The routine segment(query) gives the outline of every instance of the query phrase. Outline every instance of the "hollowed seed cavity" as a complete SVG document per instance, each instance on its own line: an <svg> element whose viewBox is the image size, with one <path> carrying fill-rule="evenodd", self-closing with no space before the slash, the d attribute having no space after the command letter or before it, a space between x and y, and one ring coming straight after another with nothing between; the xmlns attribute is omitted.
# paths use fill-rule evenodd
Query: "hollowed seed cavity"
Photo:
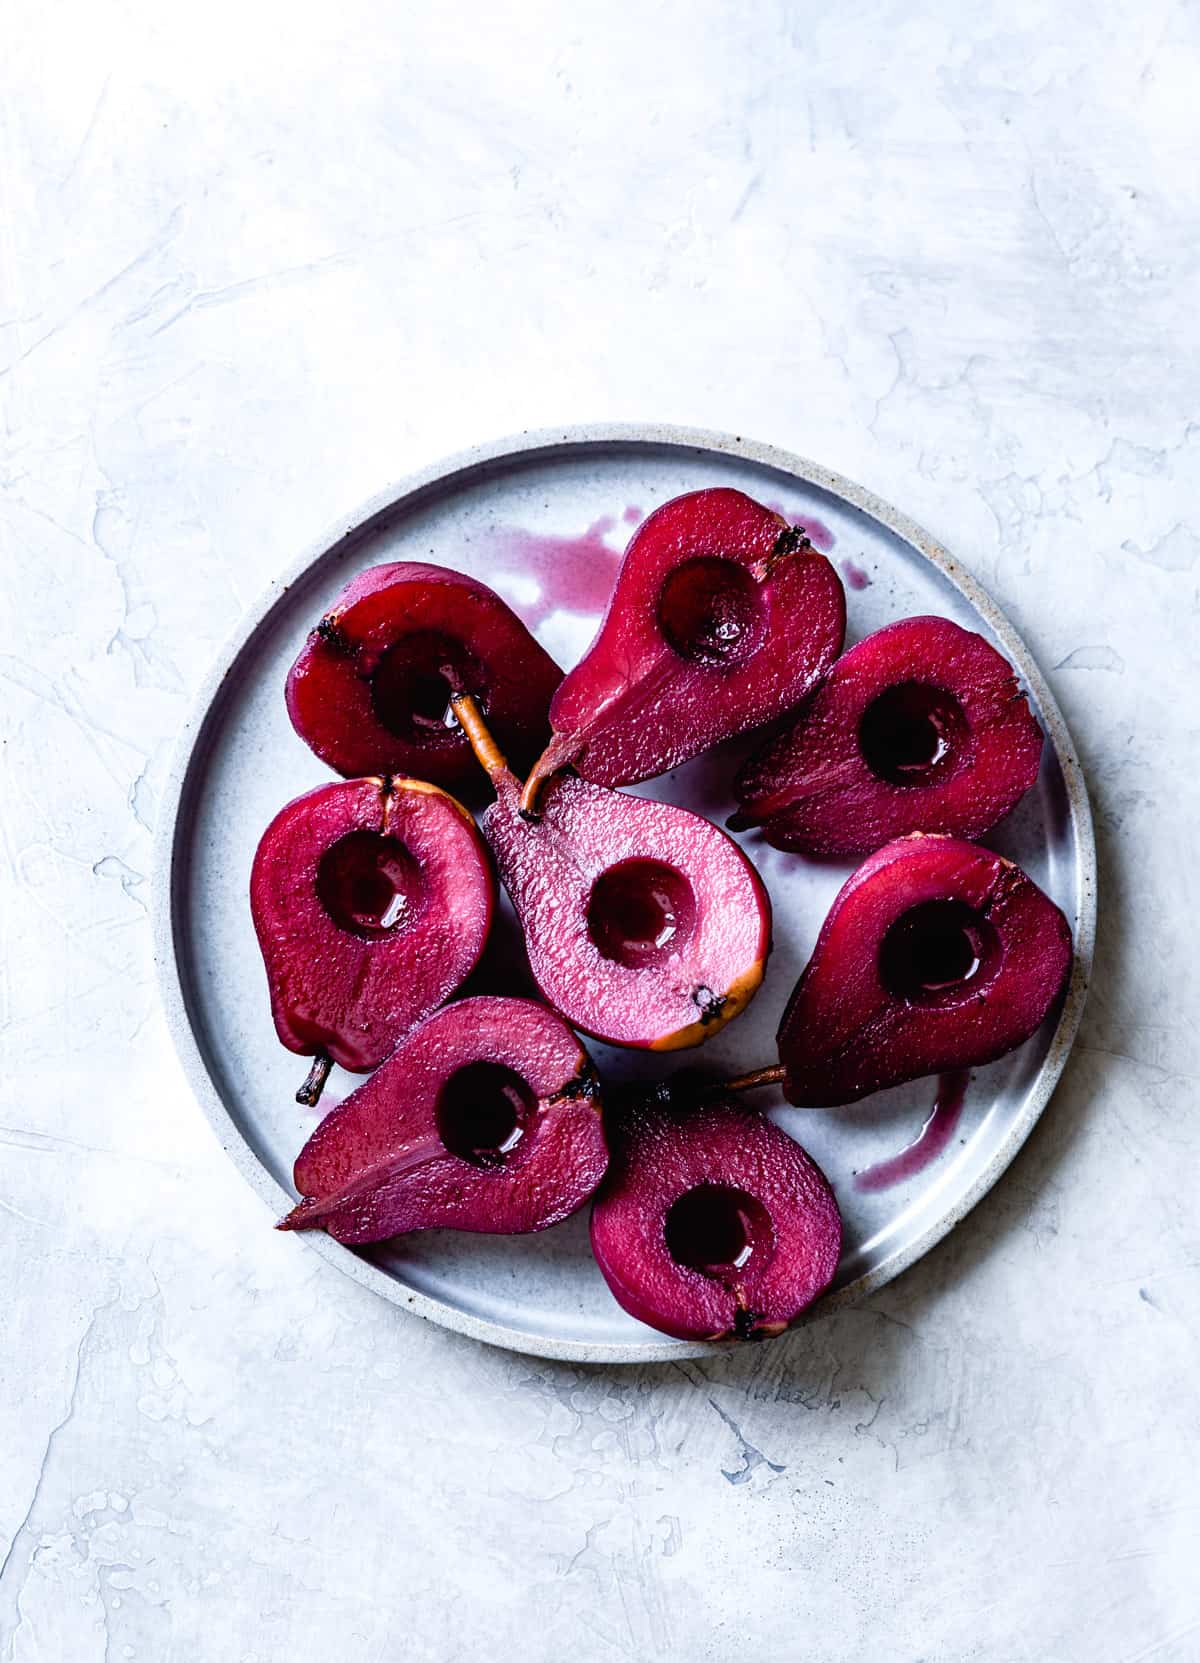
<svg viewBox="0 0 1200 1663"><path fill-rule="evenodd" d="M391 733L411 744L445 744L448 739L466 742L455 722L450 702L453 693L467 691L483 695L481 670L473 655L454 639L434 631L418 631L401 638L381 659L371 678L371 700L376 717Z"/></svg>
<svg viewBox="0 0 1200 1663"><path fill-rule="evenodd" d="M774 1249L774 1234L769 1213L761 1201L744 1190L729 1185L706 1183L688 1190L673 1203L665 1220L665 1241L671 1257L681 1265L718 1280L729 1281L751 1269L760 1270Z"/></svg>
<svg viewBox="0 0 1200 1663"><path fill-rule="evenodd" d="M475 1061L458 1069L447 1078L439 1093L435 1113L439 1137L450 1152L478 1166L501 1166L528 1132L538 1098L521 1075L503 1065L488 1061Z"/></svg>
<svg viewBox="0 0 1200 1663"><path fill-rule="evenodd" d="M649 859L632 859L609 868L596 879L588 901L587 924L591 938L603 957L632 969L646 968L683 949L696 927L696 905L692 886L683 874L667 864Z"/></svg>
<svg viewBox="0 0 1200 1663"><path fill-rule="evenodd" d="M672 649L685 659L705 665L732 668L742 663L755 652L767 632L760 589L751 573L738 563L719 557L703 556L682 563L669 574L660 591L657 616L660 629Z"/></svg>
<svg viewBox="0 0 1200 1663"><path fill-rule="evenodd" d="M396 838L360 829L347 835L326 849L318 865L316 884L318 896L329 917L343 930L366 939L381 939L407 928L421 912L425 890L421 865L402 842Z"/></svg>
<svg viewBox="0 0 1200 1663"><path fill-rule="evenodd" d="M859 746L866 764L878 778L899 785L928 785L945 776L953 766L969 731L961 704L952 694L935 686L911 680L892 686L875 698L864 712L859 725Z"/></svg>
<svg viewBox="0 0 1200 1663"><path fill-rule="evenodd" d="M978 911L957 900L931 900L914 906L899 916L886 932L880 950L880 978L893 994L914 1004L937 1005L954 1003L963 996L974 996L985 988L999 967L1000 941L994 926Z"/></svg>

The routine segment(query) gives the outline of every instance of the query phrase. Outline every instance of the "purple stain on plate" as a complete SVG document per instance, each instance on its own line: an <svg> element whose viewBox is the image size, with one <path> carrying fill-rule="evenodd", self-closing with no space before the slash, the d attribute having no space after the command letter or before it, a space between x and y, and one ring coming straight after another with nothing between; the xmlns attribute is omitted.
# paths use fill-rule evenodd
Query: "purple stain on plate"
<svg viewBox="0 0 1200 1663"><path fill-rule="evenodd" d="M850 588L857 591L863 590L871 585L872 580L866 570L851 559L847 558L841 562L841 567Z"/></svg>
<svg viewBox="0 0 1200 1663"><path fill-rule="evenodd" d="M940 1075L934 1106L915 1139L895 1156L865 1169L855 1176L855 1188L861 1191L878 1192L909 1179L929 1166L948 1146L959 1124L969 1077L965 1070Z"/></svg>
<svg viewBox="0 0 1200 1663"><path fill-rule="evenodd" d="M811 516L806 516L795 523L804 531L815 548L821 552L828 553L834 546L836 539L831 530L820 520Z"/></svg>
<svg viewBox="0 0 1200 1663"><path fill-rule="evenodd" d="M623 518L626 523L633 525L638 524L643 517L643 512L640 507L633 505L629 505L624 509Z"/></svg>
<svg viewBox="0 0 1200 1663"><path fill-rule="evenodd" d="M499 569L537 578L540 592L536 601L514 606L528 627L534 630L557 610L586 614L603 613L608 603L622 555L604 541L617 522L610 515L599 518L582 534L564 537L531 532L515 528L500 528L493 536Z"/></svg>

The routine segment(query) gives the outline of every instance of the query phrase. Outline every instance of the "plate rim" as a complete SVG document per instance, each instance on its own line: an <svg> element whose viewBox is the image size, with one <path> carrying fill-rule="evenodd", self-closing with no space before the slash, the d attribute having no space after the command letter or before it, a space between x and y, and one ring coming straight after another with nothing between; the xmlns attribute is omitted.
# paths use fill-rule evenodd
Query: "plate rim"
<svg viewBox="0 0 1200 1663"><path fill-rule="evenodd" d="M858 1301L885 1286L923 1257L956 1226L998 1181L1028 1138L1058 1083L1081 1020L1091 976L1097 913L1097 862L1090 803L1078 753L1054 695L1020 634L981 584L917 522L871 491L830 468L773 444L715 430L663 423L618 421L531 429L478 444L426 465L379 491L313 541L263 590L234 626L192 700L177 737L155 827L151 903L158 988L171 1038L187 1082L219 1143L240 1174L277 1216L295 1200L261 1163L217 1090L194 1032L176 944L181 804L214 707L242 651L292 586L387 514L433 487L508 460L585 447L645 446L743 458L823 490L879 521L938 569L985 621L1037 700L1064 777L1072 834L1077 852L1075 958L1070 982L1048 1050L1020 1114L971 1187L917 1238L806 1312L798 1327ZM342 1272L394 1305L454 1331L522 1354L569 1362L635 1364L729 1354L727 1341L640 1340L599 1342L537 1335L454 1307L440 1299L405 1287L377 1266L322 1232L310 1232L305 1243Z"/></svg>

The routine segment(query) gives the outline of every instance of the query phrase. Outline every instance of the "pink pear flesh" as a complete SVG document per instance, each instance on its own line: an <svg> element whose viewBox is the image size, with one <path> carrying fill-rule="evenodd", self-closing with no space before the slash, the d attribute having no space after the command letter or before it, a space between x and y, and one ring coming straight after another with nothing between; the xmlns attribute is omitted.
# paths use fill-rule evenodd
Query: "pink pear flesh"
<svg viewBox="0 0 1200 1663"><path fill-rule="evenodd" d="M1010 1052L1036 1032L1063 990L1072 962L1071 930L1061 910L1012 862L960 838L917 834L893 841L864 861L838 894L820 932L813 954L787 1005L778 1034L779 1059L786 1069L785 1096L797 1106L831 1106L853 1102L882 1088L927 1075L982 1065Z"/></svg>
<svg viewBox="0 0 1200 1663"><path fill-rule="evenodd" d="M430 1227L507 1234L540 1231L566 1218L589 1198L606 1170L607 1158L597 1078L574 1033L552 1012L530 1000L478 996L447 1006L414 1030L387 1062L324 1119L296 1160L294 1176L301 1202L278 1226L288 1230L323 1229L338 1241L356 1246ZM478 1101L473 1099L471 1081L483 1080ZM484 1147L476 1147L480 1126L487 1126Z"/></svg>
<svg viewBox="0 0 1200 1663"><path fill-rule="evenodd" d="M276 1030L286 1048L307 1056L322 1050L346 1069L363 1072L379 1064L411 1028L454 993L479 960L489 931L496 888L486 848L467 810L441 790L422 781L388 777L339 782L316 788L290 803L275 818L259 843L251 876L251 910L267 973Z"/></svg>
<svg viewBox="0 0 1200 1663"><path fill-rule="evenodd" d="M475 782L476 772L468 743L446 714L450 694L466 692L477 698L500 742L523 768L531 764L547 738L549 701L563 674L504 601L487 586L465 575L433 564L398 562L366 569L342 590L304 645L286 680L286 702L295 730L321 759L344 776L405 772L451 788Z"/></svg>
<svg viewBox="0 0 1200 1663"><path fill-rule="evenodd" d="M679 807L600 787L570 775L558 775L546 786L536 823L520 815L518 783L507 771L493 778L498 800L483 813L482 826L523 929L531 972L544 997L573 1025L610 1045L673 1050L700 1044L743 1010L761 982L770 941L770 903L756 871L737 845L709 821Z"/></svg>
<svg viewBox="0 0 1200 1663"><path fill-rule="evenodd" d="M844 639L845 596L833 565L779 515L732 488L712 488L676 498L652 513L635 534L623 559L605 617L585 657L569 672L555 694L549 711L555 736L537 771L545 776L567 763L589 780L609 786L634 783L662 774L720 741L781 715L797 705L836 657Z"/></svg>
<svg viewBox="0 0 1200 1663"><path fill-rule="evenodd" d="M889 625L856 644L837 661L789 727L744 764L734 785L741 809L728 823L737 830L760 824L768 841L779 848L816 856L865 855L895 837L919 830L978 838L1009 812L1037 779L1043 736L1008 662L982 637L940 617L914 617Z"/></svg>
<svg viewBox="0 0 1200 1663"><path fill-rule="evenodd" d="M838 1267L842 1234L841 1216L831 1186L806 1152L773 1123L740 1101L719 1095L688 1108L648 1096L624 1110L611 1133L612 1166L591 1212L591 1245L598 1265L617 1302L636 1319L680 1339L760 1338L782 1331L828 1287Z"/></svg>

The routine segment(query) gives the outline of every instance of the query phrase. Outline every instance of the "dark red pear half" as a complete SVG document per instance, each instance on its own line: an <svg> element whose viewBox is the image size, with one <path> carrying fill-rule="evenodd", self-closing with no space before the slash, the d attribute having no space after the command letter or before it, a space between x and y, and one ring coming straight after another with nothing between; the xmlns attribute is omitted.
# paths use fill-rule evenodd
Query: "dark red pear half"
<svg viewBox="0 0 1200 1663"><path fill-rule="evenodd" d="M543 995L571 1024L612 1045L670 1051L701 1044L742 1011L761 983L770 943L770 902L753 866L734 841L705 818L673 805L610 790L570 775L556 775L545 788L536 822L520 813L520 787L513 774L502 768L491 773L498 800L485 811L481 823L522 926L530 968Z"/></svg>
<svg viewBox="0 0 1200 1663"><path fill-rule="evenodd" d="M1038 1028L1064 989L1072 961L1072 937L1064 914L1016 865L992 852L957 838L919 834L893 841L864 861L838 894L820 932L813 954L787 1005L777 1037L786 1097L797 1106L829 1106L850 1103L882 1088L922 1076L981 1065L1012 1051Z"/></svg>
<svg viewBox="0 0 1200 1663"><path fill-rule="evenodd" d="M323 761L345 776L392 772L413 774L451 788L473 778L470 747L447 713L452 692L468 692L476 698L502 744L524 769L537 755L548 735L548 706L563 673L499 596L471 577L431 564L400 562L366 569L345 587L308 638L286 681L287 708L296 731Z"/></svg>
<svg viewBox="0 0 1200 1663"><path fill-rule="evenodd" d="M900 620L865 638L836 662L789 728L745 762L734 785L741 808L728 823L737 830L760 824L768 841L781 849L821 856L850 856L870 852L892 838L915 831L945 832L972 838L983 834L1013 808L1037 777L1044 738L1008 662L982 637L944 618L928 616Z"/></svg>
<svg viewBox="0 0 1200 1663"><path fill-rule="evenodd" d="M797 705L836 657L844 637L845 603L841 582L830 562L780 516L736 490L715 487L676 498L652 513L635 534L625 554L605 617L587 654L562 682L550 707L554 737L527 787L526 807L532 807L541 780L569 763L585 778L608 786L635 783L663 773L721 740L777 717Z"/></svg>
<svg viewBox="0 0 1200 1663"><path fill-rule="evenodd" d="M802 1148L767 1118L733 1099L719 1096L686 1109L650 1097L632 1105L610 1129L613 1164L591 1212L591 1244L597 1263L619 1305L639 1320L682 1339L754 1338L780 1333L829 1286L838 1265L843 1227L836 1199L824 1175Z"/></svg>
<svg viewBox="0 0 1200 1663"><path fill-rule="evenodd" d="M255 854L250 891L253 918L268 977L273 1015L281 1042L304 1056L323 1052L347 1069L361 1072L373 1068L391 1053L399 1039L454 992L477 963L487 938L496 889L487 850L469 813L453 798L427 782L403 778L368 778L318 787L285 806L266 831Z"/></svg>
<svg viewBox="0 0 1200 1663"><path fill-rule="evenodd" d="M413 1031L386 1063L323 1120L296 1160L294 1178L302 1201L279 1225L284 1229L322 1228L341 1243L362 1244L429 1227L507 1234L541 1230L567 1217L587 1200L606 1171L607 1159L597 1078L575 1035L553 1012L529 1000L479 996L445 1007Z"/></svg>

